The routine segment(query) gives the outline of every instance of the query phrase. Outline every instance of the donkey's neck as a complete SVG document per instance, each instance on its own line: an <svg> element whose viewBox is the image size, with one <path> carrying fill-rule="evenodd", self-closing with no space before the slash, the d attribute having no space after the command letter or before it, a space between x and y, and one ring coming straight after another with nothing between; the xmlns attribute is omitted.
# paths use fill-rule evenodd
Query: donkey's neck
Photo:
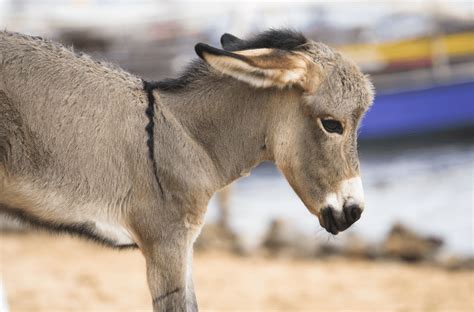
<svg viewBox="0 0 474 312"><path fill-rule="evenodd" d="M284 102L284 95L288 93L277 90L270 90L256 89L229 78L208 76L193 84L178 91L168 92L160 92L160 102L170 110L188 133L191 138L201 146L213 163L215 167L216 190L247 173L262 161L272 159L267 140L271 127L275 126L275 114L279 105Z"/></svg>

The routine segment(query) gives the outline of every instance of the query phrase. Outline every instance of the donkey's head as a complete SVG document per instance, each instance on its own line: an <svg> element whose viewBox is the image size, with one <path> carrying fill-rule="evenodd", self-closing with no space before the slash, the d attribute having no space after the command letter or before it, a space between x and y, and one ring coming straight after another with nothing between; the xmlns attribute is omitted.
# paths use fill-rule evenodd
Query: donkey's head
<svg viewBox="0 0 474 312"><path fill-rule="evenodd" d="M223 50L203 44L196 45L196 53L215 70L258 88L277 88L292 95L272 123L267 146L276 165L283 173L293 188L311 212L318 216L320 223L328 232L335 234L344 230L359 219L364 208L364 196L360 177L357 150L357 130L361 119L371 104L373 96L372 85L354 64L341 55L322 44L307 39L297 32L271 30L248 40L242 40L226 33L221 39Z"/></svg>

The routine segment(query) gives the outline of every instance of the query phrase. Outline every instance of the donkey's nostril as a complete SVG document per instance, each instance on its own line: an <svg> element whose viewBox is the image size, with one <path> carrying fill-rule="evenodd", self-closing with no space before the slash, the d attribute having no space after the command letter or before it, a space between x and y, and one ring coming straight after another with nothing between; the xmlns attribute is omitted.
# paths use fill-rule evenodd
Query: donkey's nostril
<svg viewBox="0 0 474 312"><path fill-rule="evenodd" d="M336 235L339 231L337 227L336 221L333 214L332 209L331 207L327 207L322 210L322 212L323 224L322 224L325 229L332 234Z"/></svg>
<svg viewBox="0 0 474 312"><path fill-rule="evenodd" d="M357 205L352 205L344 207L344 213L346 220L346 222L350 225L357 221L360 217L362 212L362 209Z"/></svg>
<svg viewBox="0 0 474 312"><path fill-rule="evenodd" d="M351 215L354 219L354 222L360 219L362 213L362 209L358 206L353 206L351 210Z"/></svg>
<svg viewBox="0 0 474 312"><path fill-rule="evenodd" d="M362 211L362 209L358 206L356 206L352 208L351 213L352 217L356 220L358 220L360 218Z"/></svg>

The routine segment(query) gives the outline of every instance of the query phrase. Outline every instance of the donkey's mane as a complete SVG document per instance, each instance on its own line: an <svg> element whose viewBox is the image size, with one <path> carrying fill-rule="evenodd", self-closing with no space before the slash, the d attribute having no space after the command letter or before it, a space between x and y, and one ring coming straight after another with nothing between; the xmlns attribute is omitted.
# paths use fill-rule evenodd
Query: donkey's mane
<svg viewBox="0 0 474 312"><path fill-rule="evenodd" d="M230 51L247 50L251 49L268 48L292 51L303 50L308 41L302 33L289 29L271 29L269 30L255 35L245 40L240 40L226 45L226 50ZM159 90L166 91L179 91L204 75L209 74L209 66L203 61L200 59L191 61L179 76L178 78L167 78L156 83Z"/></svg>
<svg viewBox="0 0 474 312"><path fill-rule="evenodd" d="M207 64L200 59L196 59L191 61L180 74L178 78L167 78L156 83L158 89L162 91L177 91L182 89L190 84L194 81L204 76L209 74L209 68Z"/></svg>
<svg viewBox="0 0 474 312"><path fill-rule="evenodd" d="M290 51L301 50L307 42L306 37L302 33L289 29L271 29L269 30L255 35L248 39L229 43L226 46L226 50L233 51L264 48L270 48Z"/></svg>

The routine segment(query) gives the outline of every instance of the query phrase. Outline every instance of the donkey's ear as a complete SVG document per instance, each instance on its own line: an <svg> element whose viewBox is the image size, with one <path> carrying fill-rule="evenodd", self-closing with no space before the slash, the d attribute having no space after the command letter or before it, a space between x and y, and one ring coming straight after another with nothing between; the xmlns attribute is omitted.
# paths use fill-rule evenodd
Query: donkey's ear
<svg viewBox="0 0 474 312"><path fill-rule="evenodd" d="M228 75L256 87L277 87L282 88L290 86L298 86L307 92L311 93L315 91L319 75L317 73L317 65L313 62L301 52L295 52L276 49L270 49L266 48L249 50L244 50L231 52L215 48L199 42L195 47L196 52L203 60L220 73Z"/></svg>
<svg viewBox="0 0 474 312"><path fill-rule="evenodd" d="M244 41L233 35L228 33L226 33L221 36L220 41L221 45L224 50L230 50L234 47L240 45L244 43Z"/></svg>

